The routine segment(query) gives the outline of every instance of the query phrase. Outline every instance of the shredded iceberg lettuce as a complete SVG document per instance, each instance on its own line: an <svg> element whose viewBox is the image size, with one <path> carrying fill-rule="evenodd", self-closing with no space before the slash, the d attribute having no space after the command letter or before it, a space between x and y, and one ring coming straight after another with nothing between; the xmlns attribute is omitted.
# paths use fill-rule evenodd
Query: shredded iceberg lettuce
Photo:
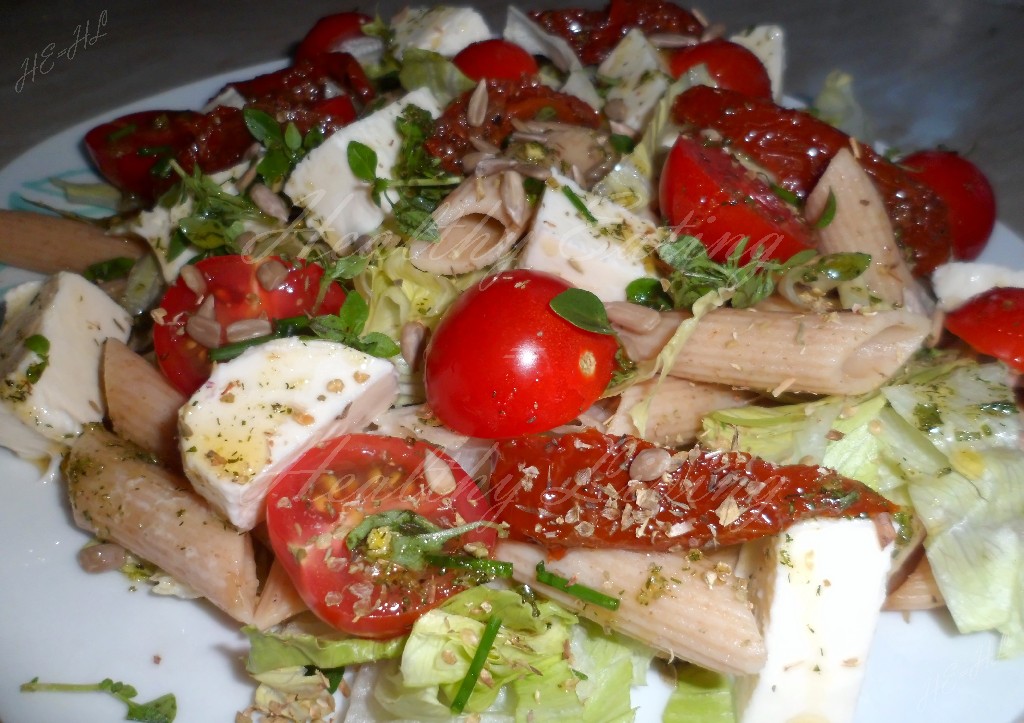
<svg viewBox="0 0 1024 723"><path fill-rule="evenodd" d="M737 448L783 464L810 459L859 480L897 502L912 508L927 530L925 545L930 565L958 629L964 632L994 629L1002 634L999 658L1024 654L1024 454L1020 447L1021 422L1006 368L999 364L981 364L968 360L951 361L942 356L921 359L900 379L865 397L830 397L810 404L732 409L714 413L705 420L702 443L719 448Z"/></svg>
<svg viewBox="0 0 1024 723"><path fill-rule="evenodd" d="M679 668L677 681L662 716L662 723L735 723L735 718L730 681L727 676L692 665L684 664Z"/></svg>

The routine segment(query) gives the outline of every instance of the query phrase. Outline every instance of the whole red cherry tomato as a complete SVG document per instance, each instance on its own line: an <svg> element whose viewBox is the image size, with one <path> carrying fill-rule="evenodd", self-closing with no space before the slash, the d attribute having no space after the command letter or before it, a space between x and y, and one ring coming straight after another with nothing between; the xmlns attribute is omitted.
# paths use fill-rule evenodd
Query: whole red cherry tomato
<svg viewBox="0 0 1024 723"><path fill-rule="evenodd" d="M703 242L712 259L724 261L744 238L748 239L744 255L748 260L755 249L763 247L766 258L785 260L813 246L812 235L806 224L773 191L767 183L751 174L719 147L710 146L690 137L680 135L665 162L660 181L660 203L662 215L680 232L697 237Z"/></svg>
<svg viewBox="0 0 1024 723"><path fill-rule="evenodd" d="M372 21L370 16L355 12L342 12L320 18L301 41L295 53L295 61L302 61L327 53L342 51L346 41L363 36L362 26Z"/></svg>
<svg viewBox="0 0 1024 723"><path fill-rule="evenodd" d="M320 307L314 308L324 270L319 265L300 262L291 265L276 257L255 260L241 255L207 257L192 267L203 277L206 288L202 294L197 294L181 277L169 288L156 311L158 321L152 330L157 363L163 373L174 386L186 395L191 395L209 376L212 364L208 357L208 348L187 333L189 320L199 312L203 303L212 304L212 314L219 327L220 345L228 341L226 330L232 323L243 320L263 318L274 320L311 313L324 314L338 312L345 298L345 293L337 283L331 283ZM289 269L286 277L272 289L265 288L256 275L260 267L269 262L284 263Z"/></svg>
<svg viewBox="0 0 1024 723"><path fill-rule="evenodd" d="M571 287L556 276L531 270L513 270L489 277L458 298L433 333L426 354L424 369L427 401L437 418L454 430L476 437L503 438L545 431L575 419L598 399L610 381L616 362L617 342L613 336L586 331L559 316L549 307L553 298Z"/></svg>
<svg viewBox="0 0 1024 723"><path fill-rule="evenodd" d="M942 150L927 150L914 153L902 159L900 163L910 175L931 188L945 203L948 210L952 242L953 258L960 260L973 260L980 255L993 231L996 219L996 204L994 192L988 180L978 167L955 152Z"/></svg>
<svg viewBox="0 0 1024 723"><path fill-rule="evenodd" d="M502 39L491 39L472 43L457 54L452 61L467 77L477 81L483 78L498 78L518 81L523 75L530 76L535 75L539 69L535 59L520 46Z"/></svg>
<svg viewBox="0 0 1024 723"><path fill-rule="evenodd" d="M772 93L771 81L766 69L758 57L746 47L722 38L718 38L674 50L671 54L668 61L671 74L677 78L692 68L703 64L718 87L731 89L749 96L767 99L771 99Z"/></svg>
<svg viewBox="0 0 1024 723"><path fill-rule="evenodd" d="M419 616L444 602L448 597L478 582L472 575L427 564L420 569L391 560L393 546L387 535L415 534L407 528L416 521L388 519L387 513L404 509L445 530L490 518L491 508L476 483L449 456L421 442L383 436L356 434L330 439L307 452L274 482L267 497L267 529L274 552L306 604L325 622L349 634L372 638L386 638L406 634ZM465 557L464 546L471 543L491 553L496 541L496 531L488 527L475 527L448 541L439 553ZM348 537L362 523L367 534L352 547Z"/></svg>
<svg viewBox="0 0 1024 723"><path fill-rule="evenodd" d="M1024 288L993 288L970 299L964 304L945 316L945 325L948 330L962 339L978 352L997 358L1019 372L1024 372Z"/></svg>

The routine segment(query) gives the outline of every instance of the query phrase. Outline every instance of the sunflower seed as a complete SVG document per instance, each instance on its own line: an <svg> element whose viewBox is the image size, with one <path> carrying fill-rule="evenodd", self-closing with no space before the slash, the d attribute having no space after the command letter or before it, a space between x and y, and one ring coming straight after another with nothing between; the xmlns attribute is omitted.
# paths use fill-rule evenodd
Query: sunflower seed
<svg viewBox="0 0 1024 723"><path fill-rule="evenodd" d="M470 126L477 127L482 126L486 119L489 99L487 85L485 80L481 79L474 90L470 98L467 108L467 121Z"/></svg>
<svg viewBox="0 0 1024 723"><path fill-rule="evenodd" d="M198 297L202 298L207 293L207 282L203 273L193 265L185 265L180 272L181 279L189 290L190 290Z"/></svg>
<svg viewBox="0 0 1024 723"><path fill-rule="evenodd" d="M256 277L262 288L267 291L273 292L283 287L287 279L289 271L287 267L281 262L275 259L270 259L259 266L256 271Z"/></svg>
<svg viewBox="0 0 1024 723"><path fill-rule="evenodd" d="M225 337L228 343L232 343L256 338L269 335L274 331L271 322L266 319L254 318L256 319L244 319L236 321L227 326L225 330Z"/></svg>
<svg viewBox="0 0 1024 723"><path fill-rule="evenodd" d="M524 223L528 214L527 198L523 184L523 177L515 170L510 169L502 175L500 193L503 204L514 224L518 226Z"/></svg>
<svg viewBox="0 0 1024 723"><path fill-rule="evenodd" d="M288 221L289 210L280 196L272 191L269 187L261 183L254 183L249 190L249 195L254 204L264 213L269 216L283 222Z"/></svg>
<svg viewBox="0 0 1024 723"><path fill-rule="evenodd" d="M185 330L188 335L195 341L201 345L208 348L216 348L220 346L220 342L222 329L220 324L215 319L209 318L197 314L190 317L186 323Z"/></svg>

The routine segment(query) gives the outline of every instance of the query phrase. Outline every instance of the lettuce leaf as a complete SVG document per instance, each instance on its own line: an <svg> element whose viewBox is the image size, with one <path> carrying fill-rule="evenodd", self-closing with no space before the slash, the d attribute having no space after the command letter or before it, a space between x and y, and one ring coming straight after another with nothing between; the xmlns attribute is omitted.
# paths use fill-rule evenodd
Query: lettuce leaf
<svg viewBox="0 0 1024 723"><path fill-rule="evenodd" d="M435 52L412 47L405 50L399 77L402 87L408 92L424 87L431 91L442 107L446 105L459 95L474 88L476 84L458 69L450 60Z"/></svg>
<svg viewBox="0 0 1024 723"><path fill-rule="evenodd" d="M311 666L326 670L367 662L398 657L401 653L404 638L382 640L342 637L336 632L331 635L317 635L288 628L278 631L262 632L250 625L242 629L249 639L250 649L246 667L250 674L257 676L274 670L298 666Z"/></svg>
<svg viewBox="0 0 1024 723"><path fill-rule="evenodd" d="M734 723L735 719L730 682L727 676L694 665L686 664L679 668L677 681L662 716L662 723Z"/></svg>

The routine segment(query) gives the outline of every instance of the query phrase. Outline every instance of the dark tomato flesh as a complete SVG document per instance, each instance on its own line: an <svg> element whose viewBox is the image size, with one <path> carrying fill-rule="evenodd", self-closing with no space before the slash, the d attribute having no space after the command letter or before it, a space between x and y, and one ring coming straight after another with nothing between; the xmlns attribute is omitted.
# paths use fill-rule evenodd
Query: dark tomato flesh
<svg viewBox="0 0 1024 723"><path fill-rule="evenodd" d="M501 438L546 431L576 418L599 398L610 380L616 364L617 343L613 336L586 331L558 316L550 307L551 299L571 287L562 280L549 274L526 270L515 270L488 277L458 298L433 333L426 353L425 376L427 402L437 418L450 428L474 437Z"/></svg>
<svg viewBox="0 0 1024 723"><path fill-rule="evenodd" d="M242 320L262 318L273 320L308 314L337 313L346 295L340 286L332 281L320 306L315 307L323 271L321 266L302 262L288 263L274 256L259 260L240 255L213 256L198 262L193 267L204 278L206 290L199 295L180 277L166 292L155 313L158 320L153 329L153 340L158 366L171 383L184 394L191 395L209 376L212 367L207 348L187 332L188 320L212 303L212 315L219 326L219 340L221 345L227 342L226 331L230 324ZM288 274L275 289L267 290L256 277L260 266L271 261L284 264L289 268Z"/></svg>
<svg viewBox="0 0 1024 723"><path fill-rule="evenodd" d="M472 583L462 574L427 567L422 570L402 568L347 547L346 535L369 515L395 510L411 510L444 529L491 518L490 505L476 484L451 458L421 442L382 436L357 434L340 437L319 444L304 455L274 482L267 497L267 528L273 550L306 604L324 621L345 633L370 638L389 638L407 633L417 618ZM459 554L466 544L483 545L490 554L497 540L494 528L474 528L449 543L451 554ZM438 488L424 472L438 463L450 470L449 486Z"/></svg>

